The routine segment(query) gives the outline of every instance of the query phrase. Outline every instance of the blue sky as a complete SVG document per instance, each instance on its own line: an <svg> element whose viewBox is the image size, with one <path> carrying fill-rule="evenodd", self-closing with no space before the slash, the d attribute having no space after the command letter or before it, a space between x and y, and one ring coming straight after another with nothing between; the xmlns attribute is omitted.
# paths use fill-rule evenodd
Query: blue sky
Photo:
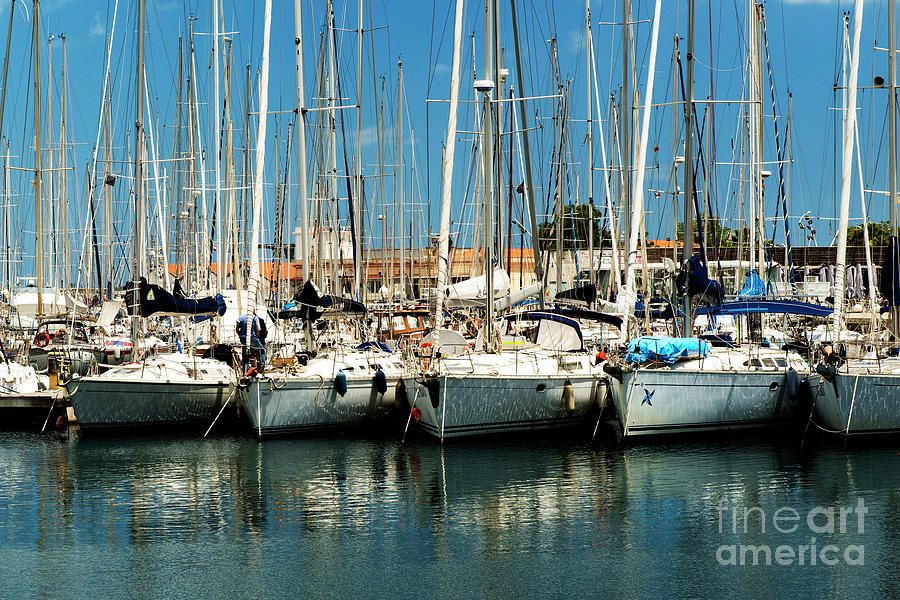
<svg viewBox="0 0 900 600"><path fill-rule="evenodd" d="M385 163L393 165L398 61L402 61L405 83L405 197L419 203L414 235L424 239L428 221L423 198L431 196L431 231L437 231L441 147L446 125L446 104L425 104L425 98L442 99L448 97L452 8L449 2L428 3L399 0L366 2L365 26L377 28L367 36L363 77L363 162L365 174L373 176L376 151L374 90L385 86ZM793 94L793 150L795 163L791 173L791 216L808 212L827 219L835 215L835 153L841 146L833 131L840 115L829 109L841 100L834 87L842 10L853 8L851 1L787 0L764 3L781 133L784 142L788 89ZM81 228L84 218L84 168L96 139L103 73L105 36L111 30L114 1L44 0L41 15L44 112L46 108L47 36L65 34L68 68L69 129L76 145L67 162L79 165L69 178L70 228ZM584 199L584 3L556 1L528 3L520 1L529 95L552 94L549 38L557 39L561 81L571 80L570 131L574 169L569 191ZM147 68L154 128L159 129L159 153L166 158L172 153L178 35L185 35L187 14L195 16L195 43L204 148L212 147L212 80L210 62L211 2L148 2ZM710 73L714 74L716 99L740 99L741 33L747 7L741 0L697 1L696 98L707 96ZM32 90L30 80L31 4L18 1L15 17L4 136L9 137L13 166L32 166ZM113 139L122 174L127 176L134 117L134 0L120 0L113 49ZM235 103L243 104L244 67L251 63L255 81L262 44L263 3L223 0L225 29L235 45ZM294 108L293 1L273 0L270 112ZM609 95L619 86L621 41L618 27L602 24L621 20L619 2L592 1L593 30L600 91L606 111ZM860 94L860 124L865 186L885 190L884 92L868 90ZM654 103L671 102L673 37L684 34L685 4L666 1L663 8ZM886 76L886 56L872 45L886 46L886 8L883 2L866 2L861 49L860 83L867 86L876 72ZM674 154L671 107L654 110L649 147L659 149L651 154L647 188L671 189L669 172ZM540 193L538 213L546 212L546 186L553 135L551 100L535 101L531 121L545 126L532 137ZM454 223L471 220L472 206L462 207L467 188L470 203L475 189L465 183L479 174L469 171L471 136L461 132L454 181ZM312 103L316 58L325 2L304 1L307 99ZM284 168L289 114L272 114L269 119L266 181L270 207L277 162ZM11 175L19 209L16 228L23 248L33 247L34 216L28 173ZM342 90L346 105L356 102L356 34L342 31L338 39ZM737 113L733 107L716 105L717 161L730 162L730 143L737 134ZM735 215L734 183L729 184L729 166L719 166L716 172L716 209L726 221ZM482 76L482 3L468 1L463 36L473 34L478 76ZM648 232L651 238L670 236L671 220L661 218L672 209L648 195ZM53 40L53 145L58 144L62 40ZM639 22L635 27L638 86L644 90L650 23ZM514 70L508 3L501 2L501 34L506 66ZM355 29L356 2L335 1L338 27ZM471 100L472 38L466 37L463 59L463 97ZM651 0L633 0L635 22L651 18ZM869 195L871 218L887 218L884 197ZM355 154L355 110L346 111L349 154ZM472 130L471 104L460 109L460 130ZM767 215L774 214L777 185L769 184L766 197ZM767 160L774 160L772 121L766 120ZM830 241L828 220L817 225L819 244ZM0 39L4 39L9 3L0 5ZM370 204L380 190L369 180L366 193ZM597 177L594 197L599 206L604 195ZM456 224L454 233L461 241L470 229ZM388 202L395 197L390 177L384 190ZM854 191L854 216L859 216L858 191ZM773 113L766 88L766 115ZM595 143L595 165L600 166L599 146ZM232 117L241 128L240 107ZM382 214L379 199L370 212ZM129 220L123 207L122 228ZM376 219L373 232L381 238Z"/></svg>

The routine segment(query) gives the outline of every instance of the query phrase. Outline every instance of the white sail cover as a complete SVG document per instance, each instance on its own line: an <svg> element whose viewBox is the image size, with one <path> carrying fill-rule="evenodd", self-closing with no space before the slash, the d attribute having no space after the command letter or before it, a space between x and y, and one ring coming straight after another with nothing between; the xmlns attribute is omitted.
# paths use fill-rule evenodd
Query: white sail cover
<svg viewBox="0 0 900 600"><path fill-rule="evenodd" d="M78 311L87 311L87 306L73 297L69 292L56 292L46 287L42 294L42 313L48 315L68 312L74 309ZM36 288L26 288L13 293L10 304L17 309L20 315L36 315L38 311L38 296Z"/></svg>
<svg viewBox="0 0 900 600"><path fill-rule="evenodd" d="M558 317L556 318L542 318L539 323L535 343L544 348L560 351L581 350L583 346L583 338L576 322L568 318Z"/></svg>
<svg viewBox="0 0 900 600"><path fill-rule="evenodd" d="M446 287L446 306L463 307L484 306L486 302L486 282L485 275L480 275ZM509 293L510 287L509 277L505 270L495 269L493 273L493 289L495 299L505 296Z"/></svg>
<svg viewBox="0 0 900 600"><path fill-rule="evenodd" d="M437 329L431 331L422 338L422 343L432 343L436 352L446 355L454 356L464 353L468 347L468 341L458 332L446 329Z"/></svg>

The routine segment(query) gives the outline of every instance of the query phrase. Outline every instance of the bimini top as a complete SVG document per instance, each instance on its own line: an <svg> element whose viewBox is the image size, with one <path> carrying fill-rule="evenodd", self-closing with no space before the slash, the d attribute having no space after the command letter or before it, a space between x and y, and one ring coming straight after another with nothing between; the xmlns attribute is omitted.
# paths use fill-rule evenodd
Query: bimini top
<svg viewBox="0 0 900 600"><path fill-rule="evenodd" d="M574 351L583 350L583 336L578 322L568 317L548 312L536 311L531 311L523 313L513 314L504 317L509 320L520 318L524 320L535 320L539 322L535 337L534 343L545 348L561 351Z"/></svg>
<svg viewBox="0 0 900 600"><path fill-rule="evenodd" d="M544 312L550 313L577 319L591 320L609 324L616 327L620 327L623 321L621 317L596 311L574 308L562 308L558 307L546 309Z"/></svg>
<svg viewBox="0 0 900 600"><path fill-rule="evenodd" d="M626 362L632 364L640 364L652 361L673 364L680 359L703 357L708 355L710 348L707 342L696 338L681 338L661 336L642 336L630 341L626 358Z"/></svg>
<svg viewBox="0 0 900 600"><path fill-rule="evenodd" d="M706 314L721 315L733 315L753 313L792 314L811 316L828 317L833 311L833 307L807 303L791 300L770 300L755 298L747 298L729 302L725 302L720 305L698 308L695 314L700 315Z"/></svg>

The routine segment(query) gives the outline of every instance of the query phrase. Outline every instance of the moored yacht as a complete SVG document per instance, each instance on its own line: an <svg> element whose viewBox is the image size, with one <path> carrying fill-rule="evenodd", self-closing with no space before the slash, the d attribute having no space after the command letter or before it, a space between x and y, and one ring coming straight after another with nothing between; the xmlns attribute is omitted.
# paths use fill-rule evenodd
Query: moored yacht
<svg viewBox="0 0 900 600"><path fill-rule="evenodd" d="M125 429L159 429L196 427L199 431L212 424L227 403L234 402L235 385L234 371L225 363L217 360L200 358L189 354L173 353L149 357L141 361L128 363L114 367L99 375L73 378L67 386L75 416L82 431Z"/></svg>

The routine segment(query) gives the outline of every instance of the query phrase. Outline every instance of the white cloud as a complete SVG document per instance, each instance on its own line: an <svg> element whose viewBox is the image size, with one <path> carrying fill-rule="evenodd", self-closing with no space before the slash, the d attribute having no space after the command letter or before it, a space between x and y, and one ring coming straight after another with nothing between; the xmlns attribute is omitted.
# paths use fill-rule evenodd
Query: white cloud
<svg viewBox="0 0 900 600"><path fill-rule="evenodd" d="M94 22L91 26L89 31L91 35L98 36L103 36L106 32L105 26L100 20L100 11L96 11L94 18Z"/></svg>

